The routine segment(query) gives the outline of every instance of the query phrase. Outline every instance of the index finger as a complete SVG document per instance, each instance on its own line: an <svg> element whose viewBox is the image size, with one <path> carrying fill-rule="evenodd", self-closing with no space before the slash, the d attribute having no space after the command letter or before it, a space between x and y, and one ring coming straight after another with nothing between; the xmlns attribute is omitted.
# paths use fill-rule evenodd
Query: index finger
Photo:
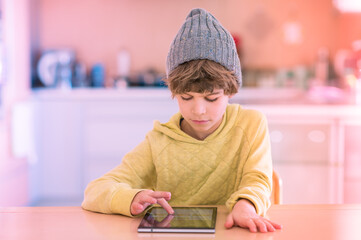
<svg viewBox="0 0 361 240"><path fill-rule="evenodd" d="M169 227L171 222L174 217L174 215L167 215L162 221L157 224L157 226L162 227Z"/></svg>
<svg viewBox="0 0 361 240"><path fill-rule="evenodd" d="M157 201L157 203L161 206L166 210L168 214L174 214L174 210L173 209L169 204L164 198L158 198Z"/></svg>

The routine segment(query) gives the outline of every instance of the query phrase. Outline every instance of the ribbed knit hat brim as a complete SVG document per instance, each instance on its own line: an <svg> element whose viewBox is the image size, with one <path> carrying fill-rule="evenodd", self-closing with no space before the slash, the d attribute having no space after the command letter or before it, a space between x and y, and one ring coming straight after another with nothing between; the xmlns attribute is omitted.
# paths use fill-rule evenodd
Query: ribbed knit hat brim
<svg viewBox="0 0 361 240"><path fill-rule="evenodd" d="M227 69L233 72L239 81L241 86L242 80L240 63L233 38L229 32L222 26L214 16L205 10L197 8L191 11L187 17L185 22L177 34L171 45L167 58L167 75L181 64L192 60L203 59L207 59L212 60L222 65Z"/></svg>

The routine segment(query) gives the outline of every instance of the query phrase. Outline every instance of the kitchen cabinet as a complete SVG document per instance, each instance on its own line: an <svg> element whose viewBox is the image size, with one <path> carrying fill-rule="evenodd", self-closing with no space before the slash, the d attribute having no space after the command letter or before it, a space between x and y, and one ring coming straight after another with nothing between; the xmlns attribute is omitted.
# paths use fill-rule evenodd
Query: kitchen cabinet
<svg viewBox="0 0 361 240"><path fill-rule="evenodd" d="M152 128L154 120L167 121L178 109L175 101L171 100L170 94L165 91L160 91L153 96L154 92L142 91L140 96L132 91L122 92L94 91L59 92L55 91L43 92L28 101L15 106L13 113L13 129L23 129L23 131L14 131L13 144L16 153L21 156L26 155L30 163L30 205L40 206L47 205L80 205L86 185L92 180L99 177L119 164L123 156L138 144ZM27 136L24 140L24 128L33 129L28 131Z"/></svg>
<svg viewBox="0 0 361 240"><path fill-rule="evenodd" d="M343 137L340 140L340 147L341 145L343 150L341 153L341 157L344 162L344 203L361 203L361 170L361 147L360 139L361 133L361 118L357 119L351 119L345 120L340 123L340 131Z"/></svg>
<svg viewBox="0 0 361 240"><path fill-rule="evenodd" d="M13 144L19 155L29 158L31 205L77 205L81 203L85 187L92 180L102 175L120 163L123 156L138 144L152 128L155 118L165 123L178 109L176 101L171 99L170 94L166 89L141 90L75 90L70 92L48 91L34 92L31 99L15 107L13 116L14 128L28 122L28 127L33 130L27 131L29 136L24 139L24 134L14 132ZM267 116L270 134L274 167L283 180L283 202L288 204L299 203L333 203L352 202L359 197L354 191L360 187L361 177L356 169L360 169L360 151L356 144L361 133L361 124L355 124L348 120L361 117L360 107L347 105L286 105L258 104L252 105L248 103L243 107L257 109ZM236 95L231 101L242 103L243 99Z"/></svg>
<svg viewBox="0 0 361 240"><path fill-rule="evenodd" d="M335 120L329 119L324 120L307 115L295 118L281 119L277 116L269 115L269 127L274 167L282 177L284 179L283 183L284 192L283 201L286 203L300 204L313 203L332 203L339 202L338 196L341 194L341 190L335 187L334 182L342 181L342 176L338 170L339 167L334 165L332 160L335 146L335 134L336 124Z"/></svg>
<svg viewBox="0 0 361 240"><path fill-rule="evenodd" d="M75 199L77 200L81 198L83 188L78 176L82 176L81 135L82 134L81 127L82 123L81 106L69 101L62 101L40 102L35 101L30 103L23 103L16 106L13 111L13 121L12 126L14 130L13 146L15 154L22 156L26 156L29 162L29 182L30 202L42 205L41 202L71 202Z"/></svg>
<svg viewBox="0 0 361 240"><path fill-rule="evenodd" d="M125 100L123 101L95 102L83 103L83 111L84 120L82 128L83 134L81 142L82 142L83 162L85 166L84 171L83 187L92 180L102 175L120 163L123 156L144 140L146 133L153 128L153 121L156 119L162 122L168 121L171 116L177 112L177 106L174 101L151 101L137 100L129 102Z"/></svg>

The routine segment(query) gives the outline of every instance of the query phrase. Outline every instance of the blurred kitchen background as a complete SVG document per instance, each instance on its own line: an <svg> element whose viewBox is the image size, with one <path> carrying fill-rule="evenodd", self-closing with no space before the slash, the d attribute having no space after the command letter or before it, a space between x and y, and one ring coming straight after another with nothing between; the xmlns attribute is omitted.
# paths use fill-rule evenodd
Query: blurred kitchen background
<svg viewBox="0 0 361 240"><path fill-rule="evenodd" d="M140 142L151 128L154 120L167 121L170 116L177 112L177 106L163 82L167 52L172 40L191 9L199 6L211 12L233 35L241 61L243 74L243 87L231 101L263 112L268 116L274 167L283 180L283 203L361 203L361 0L190 0L177 1L161 0L0 0L0 206L53 206L80 205L86 185L93 179L100 176L120 163L123 156Z"/></svg>

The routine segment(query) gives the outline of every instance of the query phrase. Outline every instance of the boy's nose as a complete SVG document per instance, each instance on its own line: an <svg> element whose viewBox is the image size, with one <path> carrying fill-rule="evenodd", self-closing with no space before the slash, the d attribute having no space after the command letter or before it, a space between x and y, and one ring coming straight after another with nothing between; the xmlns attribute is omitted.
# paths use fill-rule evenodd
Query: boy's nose
<svg viewBox="0 0 361 240"><path fill-rule="evenodd" d="M201 115L205 113L206 112L206 108L203 104L197 103L196 105L195 103L192 109L192 113L197 115Z"/></svg>

